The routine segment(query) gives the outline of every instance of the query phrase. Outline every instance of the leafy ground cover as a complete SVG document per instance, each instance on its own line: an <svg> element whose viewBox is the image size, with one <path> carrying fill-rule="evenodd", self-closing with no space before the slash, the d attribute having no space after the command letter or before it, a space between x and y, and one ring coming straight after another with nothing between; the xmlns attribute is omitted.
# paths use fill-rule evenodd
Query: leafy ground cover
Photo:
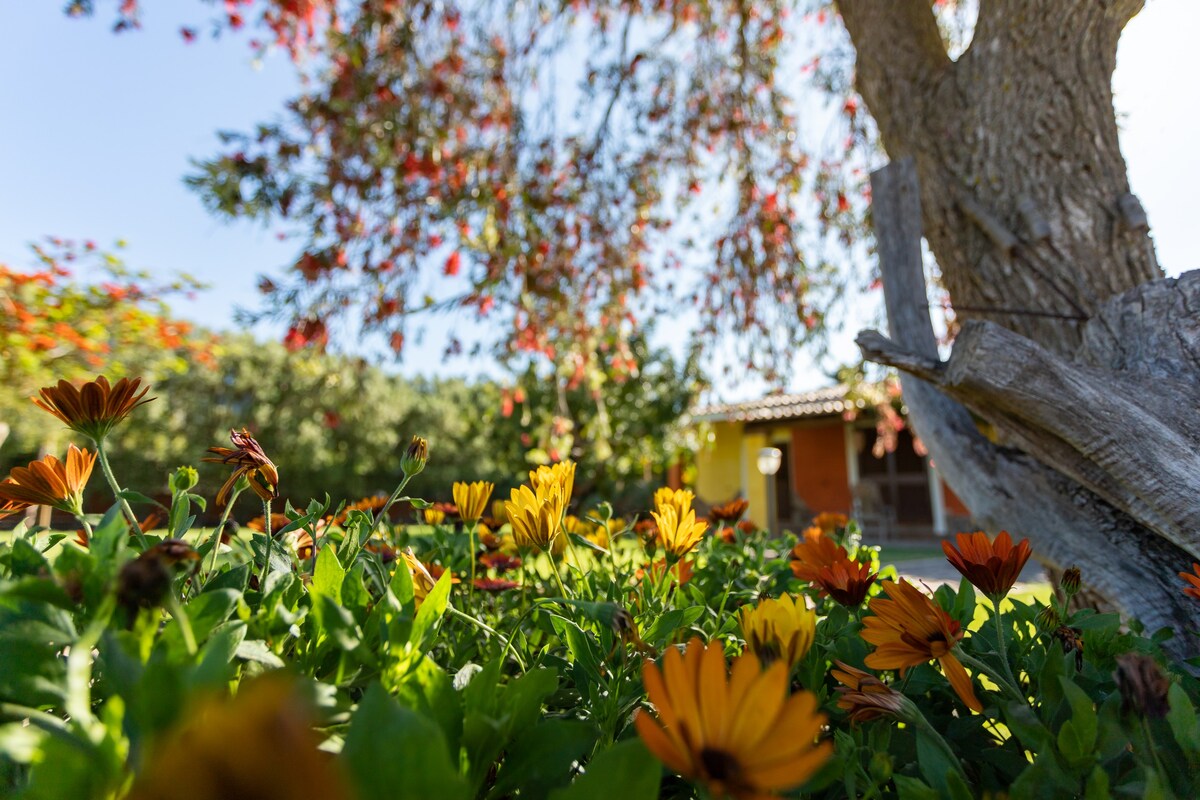
<svg viewBox="0 0 1200 800"><path fill-rule="evenodd" d="M190 466L169 475L170 503L160 507L108 470L104 445L143 398L136 382L50 390L40 400L91 445L14 471L0 486L0 510L47 503L78 517L77 533L19 527L0 547L0 786L4 795L28 798L498 798L875 797L1195 797L1200 766L1196 665L1166 663L1159 645L1178 631L1147 632L1114 616L1076 609L1042 589L1009 593L1029 554L1027 542L960 535L948 557L963 580L927 594L884 565L850 519L824 513L803 534L772 536L739 521L745 504L733 503L697 520L689 491L662 489L641 518L615 519L609 506L573 506L574 463L539 468L501 503L487 482L455 483L451 505L404 495L405 484L433 457L419 438L398 455L405 477L390 497L273 508L287 473L249 433L237 431L209 457L229 469L225 485L201 489ZM225 509L243 492L261 499L264 515L240 528L193 529L196 514L214 493ZM103 475L117 502L100 518L83 515L80 497L94 470ZM1068 570L1065 599L1077 592L1083 577ZM400 504L412 509L413 519L392 518ZM161 516L153 529L134 508Z"/></svg>

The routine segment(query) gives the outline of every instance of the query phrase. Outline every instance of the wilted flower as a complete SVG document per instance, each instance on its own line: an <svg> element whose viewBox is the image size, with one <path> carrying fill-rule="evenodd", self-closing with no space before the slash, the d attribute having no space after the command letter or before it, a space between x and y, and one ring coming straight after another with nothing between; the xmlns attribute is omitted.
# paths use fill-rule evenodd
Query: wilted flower
<svg viewBox="0 0 1200 800"><path fill-rule="evenodd" d="M506 505L506 514L512 526L517 545L521 547L535 547L544 551L550 548L554 539L559 537L559 529L563 515L564 503L560 483L548 479L541 481L534 490L525 485L511 491L510 500Z"/></svg>
<svg viewBox="0 0 1200 800"><path fill-rule="evenodd" d="M1194 598L1200 600L1200 563L1193 563L1193 573L1182 572L1178 573L1179 577L1183 578L1188 585L1183 590L1184 594Z"/></svg>
<svg viewBox="0 0 1200 800"><path fill-rule="evenodd" d="M1014 547L1010 535L1002 530L993 543L983 531L970 534L960 533L956 535L957 549L948 541L942 541L942 547L948 561L979 590L994 601L998 601L1011 590L1031 554L1031 549L1028 539L1024 539Z"/></svg>
<svg viewBox="0 0 1200 800"><path fill-rule="evenodd" d="M278 496L279 475L276 467L266 455L261 446L244 428L242 431L230 430L230 439L236 449L220 447L211 447L207 450L217 457L204 457L201 461L231 465L237 467L219 490L216 499L218 507L225 505L234 486L241 477L245 477L256 494L264 501L271 500Z"/></svg>
<svg viewBox="0 0 1200 800"><path fill-rule="evenodd" d="M452 487L452 494L462 519L469 523L477 522L482 517L488 501L494 489L494 484L490 482L479 481L471 483L455 482Z"/></svg>
<svg viewBox="0 0 1200 800"><path fill-rule="evenodd" d="M709 512L709 517L712 521L729 525L734 525L739 521L747 509L749 504L747 500L742 498L736 498L726 503L712 506Z"/></svg>
<svg viewBox="0 0 1200 800"><path fill-rule="evenodd" d="M863 619L862 639L877 646L875 651L866 657L865 663L870 668L899 670L901 674L909 668L934 659L938 660L951 686L966 705L977 712L982 710L982 705L975 695L970 677L952 650L964 635L958 622L904 579L898 582L884 581L882 585L887 598L874 598L868 606L873 615Z"/></svg>
<svg viewBox="0 0 1200 800"><path fill-rule="evenodd" d="M843 685L835 688L838 695L837 706L848 713L848 719L855 724L866 722L883 716L904 717L908 715L909 703L904 696L889 687L876 677L864 671L850 666L839 660L834 660L835 667L830 673Z"/></svg>
<svg viewBox="0 0 1200 800"><path fill-rule="evenodd" d="M813 526L819 528L823 533L828 534L832 533L839 529L847 527L849 523L849 517L845 514L833 512L822 512L814 517L813 522Z"/></svg>
<svg viewBox="0 0 1200 800"><path fill-rule="evenodd" d="M100 376L77 388L63 379L54 387L41 388L38 397L31 398L36 405L57 417L69 428L98 442L105 438L114 426L121 422L137 407L156 398L144 398L150 387L142 387L140 378L123 378L111 385L106 377Z"/></svg>
<svg viewBox="0 0 1200 800"><path fill-rule="evenodd" d="M1064 654L1075 653L1076 670L1082 670L1084 659L1084 644L1081 629L1060 625L1053 633L1054 638L1058 640Z"/></svg>
<svg viewBox="0 0 1200 800"><path fill-rule="evenodd" d="M178 539L167 539L143 552L136 558L124 564L118 573L116 593L118 604L132 613L139 609L152 608L161 604L170 590L173 577L172 569L179 564L193 564L199 562L199 554L187 543Z"/></svg>
<svg viewBox="0 0 1200 800"><path fill-rule="evenodd" d="M677 560L693 550L701 539L708 526L707 521L697 521L694 510L689 508L684 515L680 516L674 505L665 505L655 512L651 512L657 524L658 530L658 540L667 555L668 560Z"/></svg>
<svg viewBox="0 0 1200 800"><path fill-rule="evenodd" d="M474 580L473 584L476 589L492 592L498 592L507 591L519 587L520 584L511 580L501 578L479 577Z"/></svg>
<svg viewBox="0 0 1200 800"><path fill-rule="evenodd" d="M352 795L331 754L320 751L320 737L313 731L313 722L302 698L291 681L273 674L243 682L236 697L205 700L181 717L183 723L154 746L144 761L145 767L136 778L129 796L130 800L224 800L236 797L263 800L294 800L301 797L317 797L329 800L349 800Z"/></svg>
<svg viewBox="0 0 1200 800"><path fill-rule="evenodd" d="M83 493L95 463L96 454L70 444L64 463L51 455L30 463L25 467L14 467L0 485L0 517L36 505L45 505L79 516L83 514L82 505Z"/></svg>
<svg viewBox="0 0 1200 800"><path fill-rule="evenodd" d="M765 599L753 607L746 605L739 610L739 623L748 649L764 664L769 664L781 659L790 669L803 658L812 645L816 626L816 615L804 605L803 599L798 604L791 595L785 594L778 599Z"/></svg>
<svg viewBox="0 0 1200 800"><path fill-rule="evenodd" d="M1116 657L1117 668L1114 674L1122 700L1122 713L1135 715L1152 719L1164 719L1170 710L1168 696L1170 681L1156 660L1147 655L1134 652L1128 652Z"/></svg>
<svg viewBox="0 0 1200 800"><path fill-rule="evenodd" d="M434 507L430 507L423 510L423 515L425 523L429 525L440 525L445 521L446 515L445 511Z"/></svg>
<svg viewBox="0 0 1200 800"><path fill-rule="evenodd" d="M832 755L831 742L815 742L825 720L812 693L805 691L788 696L787 669L780 661L763 670L754 655L745 654L733 661L732 674L727 676L726 661L720 643L705 647L696 637L687 644L686 656L673 647L665 653L662 669L647 660L642 670L648 698L658 712L657 720L640 709L635 718L636 729L649 750L670 769L685 778L704 783L713 797L731 797L742 800L763 798L806 782Z"/></svg>
<svg viewBox="0 0 1200 800"><path fill-rule="evenodd" d="M428 443L423 437L413 436L401 459L401 469L406 478L410 478L418 474L425 468L428 458Z"/></svg>
<svg viewBox="0 0 1200 800"><path fill-rule="evenodd" d="M424 600L436 585L436 579L424 563L419 561L411 547L405 549L401 554L405 565L409 570L414 590L414 599L415 605L418 609Z"/></svg>

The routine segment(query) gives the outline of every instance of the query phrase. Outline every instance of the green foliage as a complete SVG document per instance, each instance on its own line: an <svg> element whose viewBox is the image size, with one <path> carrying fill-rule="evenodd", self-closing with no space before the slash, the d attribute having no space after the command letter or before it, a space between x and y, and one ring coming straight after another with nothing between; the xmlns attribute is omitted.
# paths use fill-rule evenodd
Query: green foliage
<svg viewBox="0 0 1200 800"><path fill-rule="evenodd" d="M450 524L415 532L357 511L335 524L327 501L291 509L268 547L266 535L237 536L214 552L209 530L193 528L200 487L189 467L173 473L167 520L185 545L152 533L141 553L117 507L96 520L87 549L46 529L18 527L0 552L0 794L25 798L133 796L188 741L179 782L217 773L237 784L277 763L312 767L306 781L328 780L359 797L535 798L562 799L692 797L700 790L667 771L634 731L634 714L649 710L641 665L694 636L719 644L729 656L745 650L738 609L784 592L806 595L817 616L813 644L792 668L792 679L814 693L828 720L834 755L801 789L813 797L1194 797L1200 789L1200 722L1196 714L1197 682L1186 670L1163 672L1159 647L1164 638L1123 629L1115 616L1005 602L1001 616L967 583L938 589L932 601L967 632L951 651L968 666L983 713L970 713L934 661L917 661L901 675L879 674L903 700L869 721L854 724L830 670L834 659L859 668L873 648L860 635L869 606L845 608L794 577L787 560L795 537L708 535L687 558L692 576L680 584L671 572L650 570L640 539L602 513L586 514L607 528L603 546L571 544L554 559L530 552L512 573L478 559L476 569L488 580L520 578L509 587L465 582L473 559L466 535ZM139 596L136 575L151 561L167 568L171 583L165 598ZM878 571L878 552L860 545L854 523L828 534ZM263 676L289 676L281 707L262 707ZM272 732L296 723L312 741L279 735L254 737L264 712ZM208 750L196 734L179 739L180 730L204 730L217 746ZM298 557L301 535L314 537L314 555Z"/></svg>

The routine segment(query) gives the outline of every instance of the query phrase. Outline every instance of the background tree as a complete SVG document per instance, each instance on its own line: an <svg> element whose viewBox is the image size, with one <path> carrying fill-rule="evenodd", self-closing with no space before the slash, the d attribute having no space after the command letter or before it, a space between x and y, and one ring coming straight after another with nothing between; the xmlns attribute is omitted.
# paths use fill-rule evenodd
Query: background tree
<svg viewBox="0 0 1200 800"><path fill-rule="evenodd" d="M174 295L196 290L200 285L187 276L166 285L156 285L147 273L129 270L119 255L123 242L106 252L92 242L53 238L32 247L36 266L20 270L0 263L0 449L32 451L57 438L62 426L28 402L37 389L61 380L76 381L94 377L102 369L113 379L128 375L145 375L149 380L183 368L189 359L201 364L211 362L211 336L195 335L190 324L171 317L165 300Z"/></svg>
<svg viewBox="0 0 1200 800"><path fill-rule="evenodd" d="M700 281L675 293L699 306L702 335L740 330L753 366L777 373L782 355L821 329L822 311L847 280L805 243L800 214L815 210L814 236L855 232L854 173L806 148L797 135L792 91L809 66L789 60L794 4L777 0L621 2L278 2L226 4L227 28L257 14L297 54L313 47L312 84L280 120L248 135L227 135L229 153L201 164L193 182L215 211L292 223L306 243L287 279L263 283L274 304L308 325L351 312L401 346L404 320L414 308L458 304L506 316L508 350L627 364L627 341L650 288L669 290L693 268ZM919 180L923 229L963 333L950 366L898 344L868 339L869 353L938 384L995 427L1003 446L984 445L971 426L938 425L938 414L916 412L918 430L953 488L988 527L1021 526L1054 567L1080 563L1095 586L1151 625L1194 630L1198 617L1174 586L1174 573L1200 556L1195 455L1200 438L1188 418L1197 383L1194 281L1162 282L1145 215L1129 188L1110 92L1118 39L1142 0L894 0L841 0L820 73L827 89L858 88L841 105L848 144L870 141L875 127L889 158L912 157ZM445 274L445 296L414 302L417 280L433 270ZM1197 652L1196 638L1179 638L1176 652ZM904 308L926 307L924 292L906 297Z"/></svg>

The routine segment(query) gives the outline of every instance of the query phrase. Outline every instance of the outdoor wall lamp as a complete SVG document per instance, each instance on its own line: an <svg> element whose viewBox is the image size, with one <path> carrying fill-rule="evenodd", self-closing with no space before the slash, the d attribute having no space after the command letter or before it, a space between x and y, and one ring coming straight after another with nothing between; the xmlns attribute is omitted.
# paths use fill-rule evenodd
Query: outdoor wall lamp
<svg viewBox="0 0 1200 800"><path fill-rule="evenodd" d="M757 468L762 475L767 476L776 474L780 468L782 463L782 452L779 448L771 447L766 447L758 450L757 461Z"/></svg>

